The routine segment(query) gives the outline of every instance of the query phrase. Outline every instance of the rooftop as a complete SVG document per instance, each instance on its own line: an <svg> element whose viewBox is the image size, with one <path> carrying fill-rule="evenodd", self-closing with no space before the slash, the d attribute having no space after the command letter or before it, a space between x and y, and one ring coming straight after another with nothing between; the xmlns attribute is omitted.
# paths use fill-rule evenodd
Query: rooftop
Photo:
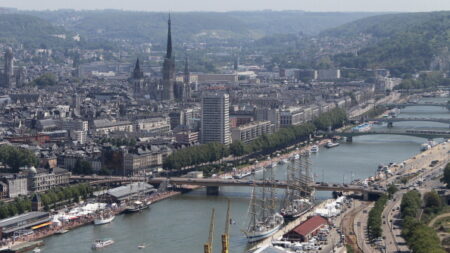
<svg viewBox="0 0 450 253"><path fill-rule="evenodd" d="M30 212L26 213L8 218L0 220L0 228L1 228L17 223L25 221L31 219L38 218L38 217L47 215L50 213L44 212Z"/></svg>
<svg viewBox="0 0 450 253"><path fill-rule="evenodd" d="M108 194L116 198L121 198L134 194L141 192L149 192L154 190L153 186L149 184L141 182L137 182L133 183L115 188L108 190Z"/></svg>

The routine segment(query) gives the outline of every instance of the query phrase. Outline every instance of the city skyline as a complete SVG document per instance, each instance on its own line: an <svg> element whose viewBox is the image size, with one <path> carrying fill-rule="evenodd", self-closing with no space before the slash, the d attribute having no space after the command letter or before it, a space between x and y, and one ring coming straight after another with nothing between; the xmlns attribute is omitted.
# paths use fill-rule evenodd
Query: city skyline
<svg viewBox="0 0 450 253"><path fill-rule="evenodd" d="M290 0L283 0L275 2L266 0L260 1L248 1L244 2L235 0L225 1L218 1L196 0L187 2L180 0L174 0L167 2L147 2L140 0L129 0L125 6L121 1L96 0L95 2L83 0L73 2L50 0L46 0L37 2L28 0L21 1L9 0L0 1L0 6L25 10L44 10L69 9L84 10L107 9L116 9L138 11L172 11L176 12L195 11L236 11L277 10L299 10L315 12L413 12L445 10L450 10L450 2L443 0L417 1L400 0L393 2L388 0L372 1L365 0L361 1L355 0L324 0L319 3L317 1L309 0L294 1Z"/></svg>

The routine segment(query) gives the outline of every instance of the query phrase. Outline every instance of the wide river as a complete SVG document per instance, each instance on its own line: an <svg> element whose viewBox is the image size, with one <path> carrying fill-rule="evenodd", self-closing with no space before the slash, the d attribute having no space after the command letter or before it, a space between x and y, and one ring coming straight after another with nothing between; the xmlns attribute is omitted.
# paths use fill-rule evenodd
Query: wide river
<svg viewBox="0 0 450 253"><path fill-rule="evenodd" d="M101 226L88 225L74 230L62 235L53 236L45 240L45 244L42 248L42 252L49 253L72 253L91 252L90 246L92 241L99 238L111 238L115 240L115 244L100 251L107 253L144 252L163 253L191 253L203 251L203 245L208 238L211 209L215 208L216 212L214 244L214 252L220 252L220 236L224 229L226 212L227 200L231 200L231 217L237 223L230 226L230 252L238 253L245 252L248 246L244 236L241 230L246 229L248 218L247 213L249 201L250 189L241 187L222 187L219 196L206 196L205 190L199 190L156 203L150 209L138 214L120 215L110 224ZM405 136L387 135L368 135L354 138L352 143L343 143L338 147L330 149L323 148L316 154L312 155L312 166L317 180L324 180L332 183L349 182L353 179L364 178L374 175L379 164L387 164L391 162L400 162L418 153L420 145L427 141L421 138ZM404 108L398 117L422 117L450 118L450 113L445 108L420 106ZM424 122L401 122L394 124L394 128L450 128L447 124ZM275 170L275 176L279 179L286 179L286 165L280 165ZM317 199L329 198L331 194L322 192L315 195ZM447 101L443 97L434 99L426 99L426 101ZM138 249L137 246L144 243L148 246L144 249Z"/></svg>

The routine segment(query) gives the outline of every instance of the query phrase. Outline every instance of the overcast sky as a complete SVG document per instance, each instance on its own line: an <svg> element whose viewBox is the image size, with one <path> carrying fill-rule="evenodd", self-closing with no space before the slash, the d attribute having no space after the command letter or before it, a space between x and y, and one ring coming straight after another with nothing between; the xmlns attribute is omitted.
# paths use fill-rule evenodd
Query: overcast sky
<svg viewBox="0 0 450 253"><path fill-rule="evenodd" d="M331 11L406 11L411 11L415 12L419 11L450 10L450 0L0 0L0 6L5 7L12 7L27 10L60 9L118 9L129 10L152 11L219 11L242 10L262 10L266 9L279 10Z"/></svg>

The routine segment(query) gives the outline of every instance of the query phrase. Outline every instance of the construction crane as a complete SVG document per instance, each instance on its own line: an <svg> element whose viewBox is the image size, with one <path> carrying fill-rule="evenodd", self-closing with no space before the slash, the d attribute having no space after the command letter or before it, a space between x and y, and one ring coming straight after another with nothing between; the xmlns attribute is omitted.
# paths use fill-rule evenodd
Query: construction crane
<svg viewBox="0 0 450 253"><path fill-rule="evenodd" d="M209 234L208 241L205 245L204 243L204 253L212 253L213 240L214 228L215 210L213 207L212 211L210 225L209 230Z"/></svg>
<svg viewBox="0 0 450 253"><path fill-rule="evenodd" d="M229 226L231 221L230 218L230 200L228 200L227 206L227 210L225 226L224 234L222 234L222 253L228 253L229 247Z"/></svg>

